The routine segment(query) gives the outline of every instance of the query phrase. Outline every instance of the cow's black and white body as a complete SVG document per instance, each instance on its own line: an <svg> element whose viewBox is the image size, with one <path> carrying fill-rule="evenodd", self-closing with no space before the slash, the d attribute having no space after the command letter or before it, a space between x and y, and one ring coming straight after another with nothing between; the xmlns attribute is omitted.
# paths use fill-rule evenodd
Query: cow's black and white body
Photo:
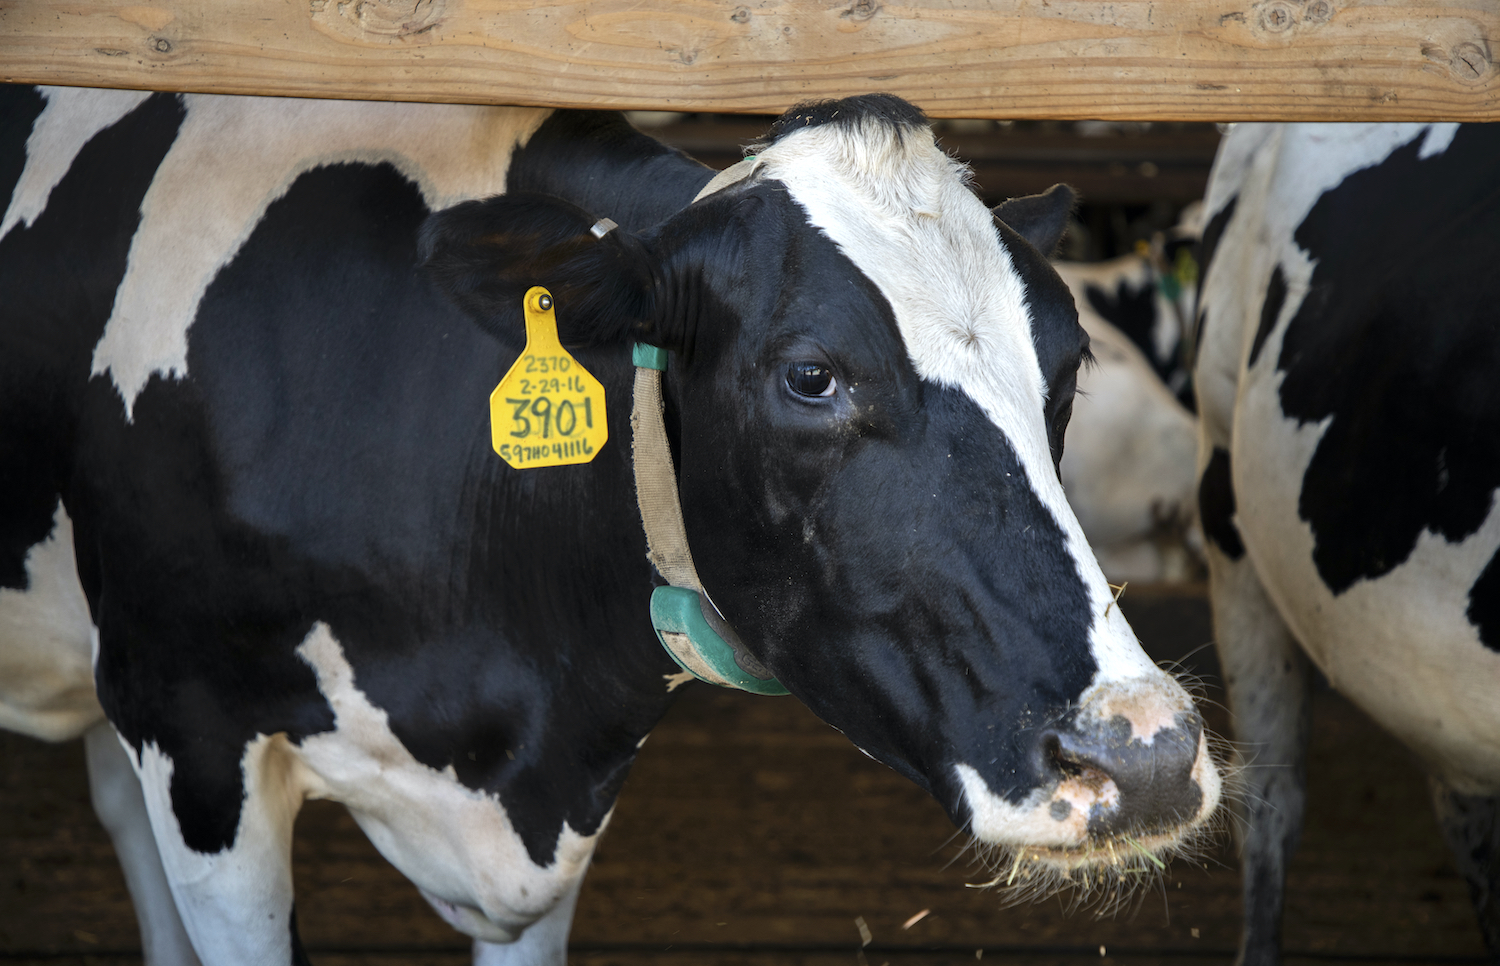
<svg viewBox="0 0 1500 966"><path fill-rule="evenodd" d="M780 120L747 177L694 203L713 173L605 114L6 88L0 183L8 199L0 243L0 658L26 667L0 681L6 725L54 739L89 732L97 800L127 862L153 961L217 963L285 963L298 958L289 864L291 821L308 796L343 801L379 849L493 962L561 962L576 890L633 756L685 677L655 639L646 607L654 584L630 470L631 340L674 351L664 391L688 537L704 586L750 650L789 690L868 752L927 788L976 839L1011 851L1017 869L1099 870L1144 849L1165 853L1200 827L1218 802L1219 778L1188 697L1140 651L1065 501L1056 468L1084 339L1065 288L1024 234L1050 248L1069 199L1021 199L991 216L911 107L883 96L805 108ZM521 296L534 284L552 290L565 343L606 388L611 442L588 464L516 472L491 452L485 400L522 345Z"/></svg>
<svg viewBox="0 0 1500 966"><path fill-rule="evenodd" d="M1412 748L1430 768L1440 820L1473 891L1487 941L1500 956L1500 589L1500 508L1500 275L1500 130L1485 125L1248 125L1235 128L1221 149L1210 186L1197 382L1202 432L1200 500L1209 553L1216 632L1247 768L1246 919L1244 962L1277 961L1283 876L1301 825L1310 659L1336 687Z"/></svg>

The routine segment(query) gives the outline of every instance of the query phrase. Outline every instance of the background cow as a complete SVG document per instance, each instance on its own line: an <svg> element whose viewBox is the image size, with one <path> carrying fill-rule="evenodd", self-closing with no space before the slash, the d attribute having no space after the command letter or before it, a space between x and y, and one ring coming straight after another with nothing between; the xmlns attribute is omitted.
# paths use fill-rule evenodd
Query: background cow
<svg viewBox="0 0 1500 966"><path fill-rule="evenodd" d="M1471 890L1491 954L1500 958L1500 536L1500 309L1500 129L1485 125L1241 125L1223 143L1208 192L1200 350L1196 372L1202 432L1200 506L1208 547L1216 633L1239 740L1248 761L1244 855L1246 918L1242 963L1278 962L1283 880L1302 824L1310 665L1412 749L1428 766L1439 822Z"/></svg>
<svg viewBox="0 0 1500 966"><path fill-rule="evenodd" d="M152 961L299 962L288 839L304 798L341 800L377 846L491 962L561 962L578 886L633 756L686 677L653 637L647 601L662 580L648 563L630 465L632 341L670 349L665 415L696 570L746 673L769 674L865 750L930 791L962 828L1004 853L1012 878L1134 876L1201 828L1218 801L1219 778L1190 699L1140 651L1067 505L1056 469L1085 341L1066 289L1045 261L1072 203L1064 190L986 210L913 107L885 95L800 107L779 120L736 180L694 202L714 173L605 113L7 88L0 178L9 199L0 234L0 649L25 665L0 684L9 725L54 739L88 731L97 805L122 848ZM492 452L485 400L522 348L521 298L536 284L551 290L563 340L604 386L610 440L588 464L513 471ZM90 663L106 726L86 685Z"/></svg>
<svg viewBox="0 0 1500 966"><path fill-rule="evenodd" d="M1157 367L1133 338L1101 315L1098 309L1127 304L1156 319L1163 308L1151 263L1143 256L1127 256L1102 263L1055 262L1054 266L1071 290L1095 360L1079 373L1079 386L1061 467L1062 479L1070 502L1106 576L1113 582L1185 581L1201 574L1201 531L1196 527L1195 464L1197 433L1195 419L1163 381ZM1106 300L1103 293L1116 293L1117 300Z"/></svg>
<svg viewBox="0 0 1500 966"><path fill-rule="evenodd" d="M1057 261L1055 265L1074 293L1081 315L1088 313L1115 328L1136 345L1157 375L1187 409L1195 405L1191 383L1192 335L1198 266L1194 254L1199 241L1201 205L1196 202L1186 207L1178 224L1168 232L1156 232L1150 241L1141 241L1133 253L1093 262Z"/></svg>

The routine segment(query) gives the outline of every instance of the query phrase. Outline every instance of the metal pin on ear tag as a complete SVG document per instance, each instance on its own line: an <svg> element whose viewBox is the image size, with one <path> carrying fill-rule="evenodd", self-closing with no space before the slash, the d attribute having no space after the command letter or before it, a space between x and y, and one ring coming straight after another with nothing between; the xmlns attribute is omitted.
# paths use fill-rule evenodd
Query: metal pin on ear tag
<svg viewBox="0 0 1500 966"><path fill-rule="evenodd" d="M554 301L548 289L538 286L528 290L523 301L527 338L524 350L490 396L492 446L498 455L514 468L525 469L590 462L608 439L604 387L563 348L558 337Z"/></svg>

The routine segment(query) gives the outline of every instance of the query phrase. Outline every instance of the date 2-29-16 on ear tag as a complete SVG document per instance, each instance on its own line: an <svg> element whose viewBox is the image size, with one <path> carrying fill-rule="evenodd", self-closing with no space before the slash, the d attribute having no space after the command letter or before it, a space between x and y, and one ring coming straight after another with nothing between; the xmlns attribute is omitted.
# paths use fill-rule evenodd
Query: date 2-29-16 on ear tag
<svg viewBox="0 0 1500 966"><path fill-rule="evenodd" d="M490 396L492 448L513 468L524 469L590 462L608 439L604 387L563 348L559 340L553 300L547 288L532 287L523 298L527 340L524 350Z"/></svg>

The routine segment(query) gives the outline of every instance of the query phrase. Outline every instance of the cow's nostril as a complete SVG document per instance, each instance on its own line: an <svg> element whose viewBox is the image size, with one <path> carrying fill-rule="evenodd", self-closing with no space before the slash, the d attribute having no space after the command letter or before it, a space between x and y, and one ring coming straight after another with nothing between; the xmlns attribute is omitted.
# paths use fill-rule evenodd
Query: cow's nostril
<svg viewBox="0 0 1500 966"><path fill-rule="evenodd" d="M1069 755L1063 749L1060 737L1055 733L1046 733L1042 741L1042 750L1044 760L1050 768L1066 776L1076 774L1079 769L1077 763L1070 759Z"/></svg>
<svg viewBox="0 0 1500 966"><path fill-rule="evenodd" d="M1052 733L1044 738L1043 753L1050 769L1066 779L1083 777L1089 771L1100 770L1081 743L1071 740L1065 740L1064 734Z"/></svg>
<svg viewBox="0 0 1500 966"><path fill-rule="evenodd" d="M1079 785L1063 793L1082 793L1089 799L1088 826L1092 834L1139 833L1174 827L1198 814L1204 794L1192 777L1199 752L1202 720L1194 711L1178 714L1175 724L1143 737L1134 735L1129 721L1119 715L1107 721L1051 730L1042 736L1041 749L1046 767L1062 785ZM1106 785L1113 785L1112 793L1103 793Z"/></svg>

